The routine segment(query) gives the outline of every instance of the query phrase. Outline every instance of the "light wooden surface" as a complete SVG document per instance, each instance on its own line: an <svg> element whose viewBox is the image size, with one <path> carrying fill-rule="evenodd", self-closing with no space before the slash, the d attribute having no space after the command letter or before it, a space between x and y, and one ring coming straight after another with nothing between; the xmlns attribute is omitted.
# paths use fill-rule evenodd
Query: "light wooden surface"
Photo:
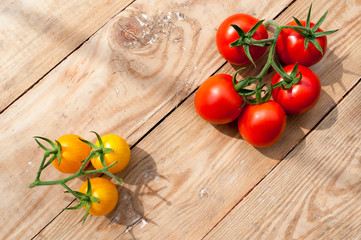
<svg viewBox="0 0 361 240"><path fill-rule="evenodd" d="M51 0L5 0L0 2L0 53L1 57L0 62L0 89L2 93L0 96L0 112L21 95L67 56L82 43L125 7L133 1L131 0L110 1L100 0L76 0L62 2Z"/></svg>
<svg viewBox="0 0 361 240"><path fill-rule="evenodd" d="M360 100L361 86L359 83L341 102L336 108L332 110L318 126L303 140L304 144L298 146L241 202L207 235L205 239L340 239L361 239L361 207L360 203L361 183L361 157L360 153L361 139L360 133L361 129L359 121L353 121L361 116ZM327 132L322 130L328 128Z"/></svg>
<svg viewBox="0 0 361 240"><path fill-rule="evenodd" d="M329 37L329 48L324 60L310 68L320 76L323 90L320 101L313 110L303 115L288 117L286 132L278 144L266 149L255 149L241 139L234 124L214 126L205 122L194 112L192 92L209 76L215 72L233 74L235 70L220 57L215 46L215 30L225 17L237 12L245 12L260 18L271 19L277 16L277 21L285 25L294 16L304 19L311 1L177 1L139 0L124 8L131 1L118 3L100 2L88 5L70 1L61 8L50 1L43 1L28 8L27 16L43 15L52 20L58 11L63 12L56 18L62 25L73 24L72 31L50 37L51 29L38 34L25 24L21 30L8 22L2 22L1 29L8 29L16 40L32 34L35 42L44 38L45 44L36 48L30 45L25 48L15 42L11 44L3 31L0 32L1 43L8 41L4 59L12 59L6 67L2 64L3 76L16 76L17 81L6 77L2 84L14 84L15 88L7 88L2 97L3 111L0 117L0 143L4 150L0 158L1 191L4 199L0 207L2 221L8 226L0 228L1 239L111 239L253 239L318 239L322 237L356 239L360 238L360 153L359 149L360 101L360 49L356 46L360 39L359 21L360 3L353 1L319 1L313 4L312 20L317 20L327 9L329 13L323 25L324 30L339 28L337 33ZM62 211L65 206L77 203L59 187L39 187L29 190L28 185L34 179L42 153L31 136L39 135L54 139L66 133L76 133L90 140L94 140L91 129L101 134L113 133L123 136L132 146L131 165L119 175L126 182L119 187L120 199L116 210L104 217L89 217L84 225L80 224L83 211ZM76 6L83 10L80 17L89 19L85 25L75 20L71 10ZM43 173L44 179L62 177L56 170L50 169ZM31 56L22 65L12 58L12 54ZM8 1L13 10L24 8L26 2ZM243 74L254 74L260 70L250 66ZM44 27L42 21L35 19L34 29ZM72 186L78 188L84 179L73 181ZM35 66L37 71L29 73L28 69ZM1 13L0 17L8 19L8 15Z"/></svg>

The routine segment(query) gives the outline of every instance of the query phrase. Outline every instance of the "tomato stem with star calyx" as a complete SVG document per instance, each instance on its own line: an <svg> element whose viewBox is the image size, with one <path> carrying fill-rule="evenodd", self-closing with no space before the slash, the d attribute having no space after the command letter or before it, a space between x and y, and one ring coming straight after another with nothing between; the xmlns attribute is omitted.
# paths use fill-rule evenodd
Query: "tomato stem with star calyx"
<svg viewBox="0 0 361 240"><path fill-rule="evenodd" d="M76 191L77 192L72 192L72 191L69 187L69 189L73 195L75 194L80 202L78 205L72 207L66 208L64 209L67 210L75 210L79 209L83 207L86 207L86 210L83 219L83 223L82 221L83 225L89 213L91 205L93 202L98 203L100 203L100 200L94 196L92 196L92 189L91 184L89 178L87 178L87 190L86 194Z"/></svg>
<svg viewBox="0 0 361 240"><path fill-rule="evenodd" d="M262 82L263 77L267 72L270 67L273 66L275 51L276 40L277 40L279 35L282 28L279 24L276 28L273 38L268 39L272 42L269 53L267 61L260 73L254 77L249 77L237 83L235 79L237 75L241 69L236 72L233 77L233 81L235 90L242 96L247 103L252 104L259 104L265 102L269 100L271 96L270 92L265 93L262 97L262 88L265 86ZM257 81L255 90L250 92L249 90L245 91L244 87L249 86ZM256 95L256 100L248 97L254 94ZM285 73L280 73L283 74Z"/></svg>
<svg viewBox="0 0 361 240"><path fill-rule="evenodd" d="M309 9L305 26L296 18L294 17L297 26L281 25L274 20L268 20L263 23L265 27L272 25L276 28L273 37L268 39L255 40L251 38L253 34L262 23L264 20L259 21L247 34L236 25L230 25L236 30L240 37L235 42L231 43L231 47L243 46L246 54L250 61L255 65L247 49L249 50L249 45L264 46L271 45L267 61L260 73L256 76L248 77L238 82L237 82L236 77L243 68L238 69L233 76L233 83L235 91L249 104L260 104L268 101L272 94L272 89L279 87L283 89L290 89L293 85L298 83L302 78L301 71L298 76L298 64L296 63L291 73L292 74L287 74L275 56L275 48L277 40L282 29L291 28L305 37L305 51L311 42L323 55L323 51L316 38L332 34L338 30L334 30L322 32L316 32L326 17L327 11L325 13L313 27L311 27L310 20L312 5L311 4ZM261 82L265 74L266 74L271 66L284 80L272 85L263 91L265 84ZM256 83L255 90L250 90L245 88L255 83ZM255 94L255 98L251 97Z"/></svg>
<svg viewBox="0 0 361 240"><path fill-rule="evenodd" d="M250 46L253 45L257 46L264 47L268 46L267 41L263 40L256 40L252 39L252 37L256 31L262 24L264 20L259 20L246 34L238 25L232 24L231 25L239 35L239 39L229 44L231 48L235 47L242 46L245 53L247 57L254 66L256 66L251 55L250 50Z"/></svg>

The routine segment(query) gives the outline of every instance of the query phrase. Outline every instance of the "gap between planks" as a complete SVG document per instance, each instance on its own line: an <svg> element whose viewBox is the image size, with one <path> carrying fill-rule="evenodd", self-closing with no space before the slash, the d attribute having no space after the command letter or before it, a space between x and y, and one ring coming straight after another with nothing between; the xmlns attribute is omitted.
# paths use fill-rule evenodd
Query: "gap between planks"
<svg viewBox="0 0 361 240"><path fill-rule="evenodd" d="M156 128L180 106L198 90L199 86L198 86L183 99L163 117L130 147L132 150L136 146L145 138ZM92 34L83 42L76 48L51 69L41 78L20 96L5 108L0 114L8 108L12 104L18 99L25 94L30 90L37 84L47 75L53 70L67 58L75 52L95 34L107 24L106 23L97 30L97 31ZM202 239L206 236L242 201L259 183L263 181L263 179L277 167L279 163L277 163L273 168L268 171L266 175L246 193L211 229ZM36 234L31 238L33 239L37 237L43 230L66 210L63 209ZM294 0L285 7L272 19L275 20L282 14L292 5L297 1ZM222 68L224 68L228 61L225 61L219 68L212 73L209 77L214 75L218 73ZM134 0L115 15L111 18L108 22L135 2L137 0ZM293 146L285 155L281 160L283 160L303 139L303 138ZM76 200L75 197L68 205L67 207L71 206ZM140 220L128 226L128 227L132 227L132 225L137 225ZM329 112L320 120L321 123L323 119ZM310 133L308 133L303 137L305 137ZM319 122L315 125L318 126ZM102 176L103 174L99 175ZM81 222L81 220L78 221Z"/></svg>
<svg viewBox="0 0 361 240"><path fill-rule="evenodd" d="M187 96L176 106L170 111L160 120L148 131L132 146L132 148L138 144L140 142L148 135L160 124L169 116L174 112L176 108L177 108L194 93L197 89L193 91ZM324 118L328 115L330 111L336 107L338 103L342 101L353 89L358 83L359 85L360 78L359 81L351 87L351 89L347 91L340 101L339 101L322 117L320 121L318 121L314 127L309 131L313 131L314 128L318 126L320 122L322 122ZM278 164L272 168L253 188L242 197L240 201L252 191L264 178L265 177L278 166ZM282 159L283 159L305 138L309 133L309 132L307 134L288 151ZM219 71L225 64L225 63L224 63L215 73ZM285 10L289 7L287 6L284 10L277 15L277 17ZM230 210L231 212L234 207L238 205L238 203ZM54 219L61 214L59 213ZM290 5L295 2L294 0ZM223 217L222 219L219 221L222 221ZM229 212L225 215L226 216Z"/></svg>
<svg viewBox="0 0 361 240"><path fill-rule="evenodd" d="M298 147L289 155L287 160L296 160L295 165L282 161L279 167L250 194L220 225L210 231L203 239L220 239L214 236L221 236L220 232L224 233L231 229L236 229L244 239L251 239L250 235L259 239L281 239L279 225L285 224L287 228L282 239L346 239L361 239L351 237L352 233L358 236L361 232L354 228L359 225L356 221L360 219L360 215L356 215L357 220L353 214L361 213L357 198L353 202L345 195L353 190L355 194L360 193L353 186L357 186L357 178L349 172L345 174L348 167L357 172L357 154L359 149L357 131L355 133L355 117L359 115L352 111L357 109L357 95L360 91L360 77L338 102L337 106L332 109L318 126L319 130L337 114L337 120L330 132L314 131L307 141L310 140L310 149L303 151L302 146ZM318 159L311 153L323 148L323 144L327 144L327 139L332 139L332 133L335 138L337 148L322 151L322 157ZM302 165L311 164L301 174L307 174L304 181L294 170L295 167L301 168L299 160L310 160ZM292 196L296 203L297 214L283 211L289 206L289 196ZM322 203L314 201L323 186L327 196L327 201ZM300 223L302 218L309 222L312 227L302 233L302 227ZM316 203L319 213L300 214L301 208L305 208L311 212ZM339 130L343 128L351 119L354 127L346 130L339 134ZM340 204L329 204L333 197L343 196ZM261 196L267 196L266 204L270 205L265 212L264 201L258 203L254 201L262 199ZM251 210L252 206L246 205L253 201L253 207L259 203L257 214ZM283 192L282 187L289 182L292 187ZM235 240L235 231L227 237ZM343 226L339 223L329 223L335 219L341 221ZM351 206L355 208L348 213L343 213ZM275 221L275 218L282 217L286 219L289 215L288 221L284 219ZM330 237L337 230L338 237ZM346 155L342 148L350 149ZM339 118L338 112L342 112L343 118ZM331 175L322 175L320 169L324 169L323 173ZM353 158L355 166L350 167ZM337 210L342 206L343 210L335 211L335 205ZM341 212L348 217L340 217ZM282 196L283 199L277 199L277 195ZM348 237L346 232L339 229L348 230ZM343 174L347 180L341 179ZM322 227L323 222L328 227ZM275 191L277 185L281 187ZM249 232L249 225L253 229ZM272 210L274 216L270 217ZM300 231L296 233L297 226ZM322 208L317 204L323 204ZM337 185L336 189L331 187ZM293 232L287 231L291 228ZM351 182L356 179L356 183ZM244 227L248 228L245 232Z"/></svg>
<svg viewBox="0 0 361 240"><path fill-rule="evenodd" d="M145 138L159 125L169 116L182 104L193 94L197 91L198 87L194 90L188 95L176 106L170 111L160 120L152 127L138 140L131 146L130 147L131 150L135 147ZM50 224L60 215L66 210L64 209L63 209L50 221L35 235L30 239L32 239L36 238L46 227ZM212 76L222 69L226 64L228 62L225 62L213 73L210 75ZM73 199L73 200L69 202L69 204L65 207L70 207L76 200L76 198ZM142 220L138 219L140 220L136 222L129 226L131 226L136 225ZM101 174L100 177L104 175L105 174ZM132 1L134 2L136 0ZM80 44L79 48L81 46ZM81 222L81 220L78 221Z"/></svg>
<svg viewBox="0 0 361 240"><path fill-rule="evenodd" d="M38 86L40 85L47 84L44 82L48 82L45 80L49 77L49 78L53 77L51 75L58 74L53 72L58 72L55 69L52 73L48 74L51 76L47 76L44 80L31 91L14 104L14 108L12 107L6 112L5 111L4 116L8 116L10 111L10 115L11 113L11 112L15 111L14 109L15 107L15 110L17 105L18 107L20 102L21 103L27 101L26 99L29 99L33 94L34 91L35 93L35 97L37 92L38 93L40 92L38 91L40 87ZM175 106L173 105L178 105L181 99L182 99L188 94L184 94L183 96L182 94L182 98L178 98L176 104L169 104L174 106L168 108L166 109L168 110L159 112L159 117L156 118L157 120L152 122L147 128L146 131L141 131L142 133L135 139L134 140L138 140L139 138L139 137L143 136L145 132L146 132L154 125L155 125L154 123L158 122L159 118L160 119L168 112ZM225 62L219 58L221 57L217 57L217 58L222 61L218 61L218 64L214 65L213 66L211 71L207 71L207 73L201 78L207 77L211 72L215 71L216 68L223 63ZM56 213L53 211L56 214L53 214L48 218L46 222L44 220L44 222L40 227L40 223L38 229L37 227L37 231L43 226L51 220L61 209L57 209ZM74 53L73 56L71 56L65 61L63 62L69 62L72 57L77 54L78 53ZM37 232L34 232L36 231L32 232L30 238ZM91 116L90 123L94 118L94 116ZM84 47L89 47L89 45L87 43ZM64 115L60 117L62 117L66 118L68 116ZM63 77L64 76L60 76L59 79L62 79ZM285 6L283 4L282 8L281 7L278 9L281 9ZM214 51L212 51L213 54L217 53ZM199 81L197 85L201 84L200 83L200 81ZM65 206L69 203L65 203L64 206ZM104 45L107 46L105 41ZM80 76L80 79L82 79L82 76ZM8 185L5 185L5 187L8 187ZM33 201L29 202L31 203L35 202ZM69 79L72 78L70 75ZM48 85L49 89L51 89L51 85L50 88ZM9 129L10 129L10 127L6 128ZM97 37L98 33L97 35L94 37ZM193 88L194 89L196 86L193 87ZM81 51L80 49L78 52ZM174 115L173 113L171 116ZM213 28L212 31L214 31ZM83 48L83 47L81 48L82 50ZM183 103L182 107L184 105ZM86 125L87 127L89 126L87 125ZM134 144L135 141L133 141ZM31 193L30 196L32 196ZM279 12L278 10L277 12ZM64 64L60 64L62 65ZM63 66L59 66L61 67ZM229 70L231 70L230 68ZM193 91L192 89L191 91ZM172 98L171 100L173 100ZM88 122L87 124L89 124ZM57 124L56 126L58 126ZM129 132L131 132L130 130ZM40 199L39 201L41 201ZM32 207L31 209L33 209ZM91 40L90 41L91 43ZM25 98L25 101L24 100ZM14 129L13 130L14 132Z"/></svg>
<svg viewBox="0 0 361 240"><path fill-rule="evenodd" d="M52 71L66 59L80 48L94 35L108 23L106 23L99 28L77 47L53 67L37 81L17 98L6 107L0 113L1 114L9 107L20 98L29 91L35 86L46 76ZM133 149L136 146L147 136L158 126L168 117L181 105L191 96L198 90L199 86L198 86L183 99L161 119L142 136L129 148ZM228 214L230 212L237 206L239 202L251 192L268 174L266 174L255 186L250 189L250 191L245 194L229 211L219 221L209 232L213 230L213 228L217 226L219 222L221 222ZM64 208L36 234L30 239L36 238L40 233L60 215L66 210ZM273 20L277 19L280 15L286 11L296 0L293 0L273 18ZM120 13L133 4L137 0L134 0L126 6L120 11L111 18L110 18L108 22L110 21ZM217 70L213 72L210 76L212 76L219 72L227 63L226 60ZM76 201L75 197L67 206L68 207L72 205ZM275 168L273 168L267 173L269 173ZM138 222L133 223L135 226ZM99 175L102 176L103 174Z"/></svg>
<svg viewBox="0 0 361 240"><path fill-rule="evenodd" d="M28 92L32 89L38 84L51 72L55 69L64 61L75 52L82 47L85 43L89 41L89 39L102 29L107 23L113 19L123 11L133 4L136 0L133 0L119 11L111 17L110 16L109 20L102 25L95 31L88 36L87 38L71 51L57 63L52 67L42 76L36 81L28 88L22 93L7 105L2 109L0 111L0 115L4 112L12 105Z"/></svg>
<svg viewBox="0 0 361 240"><path fill-rule="evenodd" d="M132 148L138 144L140 142L147 136L159 125L169 116L180 106L190 97L198 90L199 86L192 91L183 99L160 120L152 127L141 137L136 141L132 147ZM296 0L294 0L291 2L274 17L273 20L277 19L280 15L288 9ZM218 73L227 63L227 61L225 61L220 67L209 76L210 77Z"/></svg>
<svg viewBox="0 0 361 240"><path fill-rule="evenodd" d="M344 95L332 108L330 108L328 112L316 123L312 129L308 132L283 156L280 161L273 166L252 188L243 196L241 198L217 223L210 230L202 239L206 238L219 224L219 223L223 221L227 216L232 211L250 194L258 185L262 183L267 176L272 173L287 156L303 141L304 141L307 136L314 131L333 110L351 93L361 81L361 77Z"/></svg>
<svg viewBox="0 0 361 240"><path fill-rule="evenodd" d="M323 116L295 145L291 147L289 151L282 157L280 161L273 166L251 189L244 195L239 200L222 218L207 232L202 239L203 239L219 225L219 223L223 221L227 216L231 212L257 187L260 183L264 181L265 178L277 168L282 161L283 160L306 138L310 133L314 131L327 116L349 95L358 84L360 84L361 79L360 77L356 83L349 89L335 105L330 108L328 112ZM287 5L284 9L273 18L273 20L275 20L285 12L288 8L294 4L297 0L293 0L292 2ZM193 93L189 95L186 97L189 98ZM196 92L198 88L193 91ZM220 70L219 68L216 72ZM173 109L172 113L175 110Z"/></svg>
<svg viewBox="0 0 361 240"><path fill-rule="evenodd" d="M354 88L359 82L357 82L342 98L338 103L331 108L309 132L305 134L303 138L294 145L282 158L280 162L273 167L261 178L259 182L252 187L225 215L221 218L203 238L207 236L233 209L246 197L253 191L253 189L259 185L279 164L282 160L288 156L299 144L301 142L320 124L323 120ZM44 78L49 73L53 70L67 58L75 52L95 34L102 28L106 25L106 23L99 28L77 47L66 56L53 67L36 82L28 89L16 99L12 102L4 109L0 113L0 114L4 111L23 95L30 90ZM192 95L197 91L199 87L195 89L182 100L181 100L179 104L172 109L137 141L135 143L131 148L132 149L154 130L158 126ZM276 19L290 7L297 0L294 0L290 3L276 15L273 19L274 20ZM45 228L59 216L64 210L62 210L59 214L54 217L48 224L35 235L32 239L34 238ZM109 21L119 14L136 1L134 0L112 17L111 17ZM212 76L221 70L225 66L227 62L225 62L214 72L209 76ZM76 199L75 199L68 204L69 207ZM136 222L134 225L138 223Z"/></svg>

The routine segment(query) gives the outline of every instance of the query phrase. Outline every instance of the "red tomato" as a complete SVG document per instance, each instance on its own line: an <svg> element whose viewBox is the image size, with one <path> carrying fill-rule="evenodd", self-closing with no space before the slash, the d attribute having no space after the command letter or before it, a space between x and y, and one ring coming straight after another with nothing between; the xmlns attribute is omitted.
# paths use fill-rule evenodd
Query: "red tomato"
<svg viewBox="0 0 361 240"><path fill-rule="evenodd" d="M59 171L65 173L75 173L79 170L83 163L81 162L89 156L91 149L91 147L85 143L79 140L79 136L72 134L67 134L62 136L57 140L60 144L62 149L61 152L61 160L59 165L57 158L52 162L53 166Z"/></svg>
<svg viewBox="0 0 361 240"><path fill-rule="evenodd" d="M217 31L216 36L216 41L218 50L223 57L232 64L241 65L250 63L250 61L246 55L242 46L235 47L231 48L229 44L240 38L239 34L236 31L231 25L232 24L238 25L246 34L259 20L252 16L245 14L236 14L229 17L222 22ZM252 57L253 61L255 61L261 57L264 53L266 51L266 47L250 46L250 53ZM256 30L251 39L259 40L268 38L268 34L266 29L263 24Z"/></svg>
<svg viewBox="0 0 361 240"><path fill-rule="evenodd" d="M233 84L231 75L221 74L216 74L205 81L199 88L196 93L195 98L195 107L197 112L202 118L211 123L216 124L224 124L229 123L236 119L241 112L241 107L243 104L243 99L235 90Z"/></svg>
<svg viewBox="0 0 361 240"><path fill-rule="evenodd" d="M323 51L323 54L315 47L313 43L309 42L307 49L305 51L305 37L294 30L285 28L281 31L276 43L276 54L279 60L285 65L289 65L297 63L304 66L310 66L315 64L320 61L323 57L326 51L327 47L327 37L325 36L317 37L316 39ZM297 22L293 21L286 25L297 26ZM319 27L315 32L324 32ZM312 28L315 24L310 21L310 27ZM303 26L307 23L304 21L300 21Z"/></svg>
<svg viewBox="0 0 361 240"><path fill-rule="evenodd" d="M279 140L283 133L286 125L286 115L284 111L280 105L271 100L265 103L257 105L247 105L244 109L240 116L238 121L238 125L239 131L243 138L252 145L256 147L266 147L270 146L274 144Z"/></svg>
<svg viewBox="0 0 361 240"><path fill-rule="evenodd" d="M320 96L321 90L321 86L320 81L316 74L313 71L306 67L299 65L298 68L298 75L295 77L299 77L299 72L303 73L300 81L289 89L285 90L279 87L274 89L272 95L274 100L280 104L287 114L298 114L303 113L311 109L317 102ZM283 80L283 79L277 72L272 79L272 84L275 84ZM291 73L295 65L289 65L283 68L287 74Z"/></svg>

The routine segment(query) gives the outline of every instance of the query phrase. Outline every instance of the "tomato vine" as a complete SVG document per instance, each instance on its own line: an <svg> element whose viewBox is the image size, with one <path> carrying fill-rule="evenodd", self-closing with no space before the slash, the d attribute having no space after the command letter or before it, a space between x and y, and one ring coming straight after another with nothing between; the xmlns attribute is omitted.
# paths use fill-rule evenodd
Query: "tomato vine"
<svg viewBox="0 0 361 240"><path fill-rule="evenodd" d="M247 77L237 82L238 73L245 67L239 69L234 73L233 77L227 74L215 74L204 81L196 92L194 102L197 113L205 120L213 124L225 124L238 119L238 129L243 138L255 147L269 147L278 141L284 132L287 114L301 114L310 110L317 102L321 93L321 84L317 75L308 67L318 62L324 57L327 46L327 35L332 34L338 30L323 31L320 27L326 17L327 12L314 24L311 20L312 3L309 8L306 21L301 21L294 17L294 21L282 25L273 20L264 21L247 14L240 13L229 16L219 25L216 35L216 43L219 53L231 64L237 65L254 64L265 53L266 49L270 47L266 63L258 75ZM263 80L271 68L276 71L270 83ZM274 28L273 37L268 37L267 28L271 24Z"/></svg>
<svg viewBox="0 0 361 240"><path fill-rule="evenodd" d="M75 173L65 178L59 179L58 180L44 181L40 180L41 174L53 161L58 161L59 165L61 161L62 146L60 142L56 140L55 142L43 137L38 136L34 137L39 147L45 151L38 170L35 180L28 186L31 188L38 186L53 185L59 185L63 186L67 190L64 192L70 193L80 201L79 205L69 208L64 208L68 210L76 209L86 206L86 211L84 217L83 224L86 219L89 212L90 206L93 203L99 203L99 199L91 195L92 189L89 179L87 179L87 192L85 193L80 192L72 190L66 183L70 181L81 176L99 173L105 174L116 180L120 184L124 181L117 177L109 171L109 168L117 164L117 161L114 162L107 166L106 166L104 158L105 154L109 153L113 153L113 148L105 148L102 139L96 132L92 132L96 135L99 145L98 146L86 140L79 138L79 140L88 145L92 148L89 155L86 159L82 161L82 165ZM102 164L103 168L92 170L85 170L85 168L88 164L90 160L97 157L99 157ZM42 140L48 143L52 148L46 147L38 140Z"/></svg>
<svg viewBox="0 0 361 240"><path fill-rule="evenodd" d="M231 23L231 25L239 35L239 39L230 44L230 47L236 47L243 46L245 54L254 65L254 62L250 53L249 52L249 46L252 45L265 47L270 45L267 61L259 74L255 76L248 77L238 82L236 79L238 73L245 68L238 69L233 76L233 83L235 91L244 98L245 102L252 105L265 103L271 98L273 89L279 87L283 89L289 89L294 85L300 82L302 78L302 73L298 69L298 63L295 64L291 73L287 75L275 54L277 41L282 30L287 29L291 29L302 35L305 38L304 45L305 50L309 49L311 44L322 54L324 53L322 48L316 39L336 32L337 30L326 31L319 32L317 31L325 19L327 14L327 10L315 25L310 23L312 4L311 5L308 12L307 19L304 25L298 19L294 17L296 24L295 26L287 25L281 25L274 20L259 20L247 34L239 27ZM265 28L272 24L275 28L273 37L267 39L255 40L251 38L253 33L264 23ZM266 89L264 89L266 85L262 80L271 66L284 80L272 85ZM247 89L253 84L255 84L254 90Z"/></svg>

